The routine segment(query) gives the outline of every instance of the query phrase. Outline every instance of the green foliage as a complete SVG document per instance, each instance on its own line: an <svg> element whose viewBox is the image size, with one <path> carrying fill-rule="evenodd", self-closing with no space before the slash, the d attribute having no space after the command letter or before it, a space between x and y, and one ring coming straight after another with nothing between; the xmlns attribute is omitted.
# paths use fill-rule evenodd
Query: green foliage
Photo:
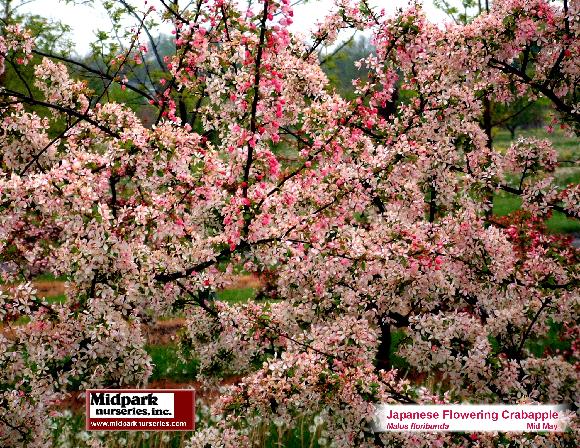
<svg viewBox="0 0 580 448"><path fill-rule="evenodd" d="M556 324L551 322L549 331L546 338L533 340L526 345L528 349L534 356L539 357L545 356L547 354L552 355L556 353L561 353L565 352L571 348L570 341L562 340L561 336L563 332L563 328L560 323Z"/></svg>
<svg viewBox="0 0 580 448"><path fill-rule="evenodd" d="M24 6L28 2L11 0L0 0L0 35L5 33L6 25L17 25L28 30L35 39L35 48L42 52L50 52L56 54L69 54L73 45L68 38L70 27L59 22L51 20L36 14L28 14L20 13L20 6ZM38 64L43 57L33 53L33 59L26 64L22 64L18 59L7 58L5 62L5 70L0 76L0 87L19 92L31 92L36 98L41 97L40 93L34 84L34 66ZM38 106L27 106L27 109L35 112L40 116L50 116L45 109Z"/></svg>
<svg viewBox="0 0 580 448"><path fill-rule="evenodd" d="M404 370L408 369L409 365L407 361L402 357L401 357L396 354L400 346L404 343L406 336L405 330L396 330L391 333L391 337L390 358L393 369Z"/></svg>
<svg viewBox="0 0 580 448"><path fill-rule="evenodd" d="M533 338L528 341L525 346L535 357L541 357L547 354L551 355L558 354L570 354L566 351L570 350L571 346L570 341L563 340L562 335L564 330L562 324L549 321L549 330L545 337L540 339L536 338ZM495 353L498 353L500 346L498 340L494 337L488 335L488 339Z"/></svg>
<svg viewBox="0 0 580 448"><path fill-rule="evenodd" d="M0 0L0 33L4 35L4 30L6 26L16 24L24 28L28 29L34 38L36 48L42 51L49 51L61 53L68 53L72 48L72 42L69 38L70 26L54 20L43 17L37 14L28 14L22 13L20 8L31 2L24 0ZM36 2L41 3L39 0L31 0Z"/></svg>

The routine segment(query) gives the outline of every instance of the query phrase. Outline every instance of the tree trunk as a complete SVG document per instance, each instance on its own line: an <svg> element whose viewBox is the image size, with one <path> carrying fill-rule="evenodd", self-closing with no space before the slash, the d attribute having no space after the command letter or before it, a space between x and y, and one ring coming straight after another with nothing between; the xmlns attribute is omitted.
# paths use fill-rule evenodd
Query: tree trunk
<svg viewBox="0 0 580 448"><path fill-rule="evenodd" d="M3 36L5 35L5 26L11 23L12 10L11 7L12 0L3 0L4 7L3 16L0 20L0 35ZM5 86L6 78L6 61L4 61L4 69L0 76L0 86Z"/></svg>
<svg viewBox="0 0 580 448"><path fill-rule="evenodd" d="M390 355L392 340L390 324L381 320L380 326L381 332L380 342L376 358L376 370L391 370L391 359Z"/></svg>
<svg viewBox="0 0 580 448"><path fill-rule="evenodd" d="M484 110L483 117L483 124L485 133L487 137L487 147L491 150L493 146L492 133L492 117L491 102L487 96L483 99ZM493 192L488 190L485 200L489 206L485 214L486 219L489 221L492 216Z"/></svg>
<svg viewBox="0 0 580 448"><path fill-rule="evenodd" d="M487 143L488 148L492 148L493 141L492 138L492 120L491 101L486 97L484 97L483 102L484 109L483 114L483 122L484 130L488 140Z"/></svg>

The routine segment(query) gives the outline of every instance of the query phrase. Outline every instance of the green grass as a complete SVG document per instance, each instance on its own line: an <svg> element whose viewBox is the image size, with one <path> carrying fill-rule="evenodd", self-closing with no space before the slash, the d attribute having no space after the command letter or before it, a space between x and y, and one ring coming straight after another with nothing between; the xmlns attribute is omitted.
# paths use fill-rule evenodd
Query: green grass
<svg viewBox="0 0 580 448"><path fill-rule="evenodd" d="M159 431L96 431L86 432L85 427L85 414L83 409L74 413L67 411L65 416L52 418L52 430L54 438L53 448L71 447L84 448L90 446L90 440L99 440L102 446L109 448L182 448L194 433L186 431L167 432ZM291 428L279 427L269 422L252 428L249 436L253 446L258 446L264 448L319 448L319 439L323 436L324 424L313 428L313 417L298 417ZM205 420L209 417L198 412L198 418Z"/></svg>
<svg viewBox="0 0 580 448"><path fill-rule="evenodd" d="M180 382L192 381L196 377L198 369L198 362L195 360L185 363L179 358L178 353L179 349L176 344L170 344L168 345L152 345L146 346L147 353L151 356L154 367L152 375L149 379L152 381L165 379Z"/></svg>
<svg viewBox="0 0 580 448"><path fill-rule="evenodd" d="M560 212L554 211L552 217L545 223L549 232L556 233L565 233L580 232L580 221L578 220L568 218ZM499 216L504 216L520 209L522 201L519 197L509 194L499 194L494 197L493 208L494 215Z"/></svg>
<svg viewBox="0 0 580 448"><path fill-rule="evenodd" d="M238 289L228 289L217 292L217 296L218 300L224 301L232 304L243 303L254 297L256 292L253 288L240 288Z"/></svg>
<svg viewBox="0 0 580 448"><path fill-rule="evenodd" d="M93 446L89 441L96 440L102 442L97 446L104 446L108 448L182 448L193 433L185 431L168 432L158 431L90 431L85 431L85 414L84 409L73 413L66 411L66 416L52 418L53 448L69 447L82 448Z"/></svg>
<svg viewBox="0 0 580 448"><path fill-rule="evenodd" d="M566 136L561 130L557 129L550 134L544 128L516 130L516 139L521 136L524 137L534 137L540 139L549 139L558 153L561 160L578 160L580 157L580 144L577 138ZM493 134L493 143L495 148L501 151L505 150L512 142L510 134L507 130L495 130Z"/></svg>
<svg viewBox="0 0 580 448"><path fill-rule="evenodd" d="M65 281L67 280L66 276L55 276L51 273L42 273L34 278L34 280L39 281Z"/></svg>
<svg viewBox="0 0 580 448"><path fill-rule="evenodd" d="M576 233L580 232L580 221L578 220L568 218L563 214L559 212L553 212L552 217L548 220L546 224L549 231L553 233Z"/></svg>
<svg viewBox="0 0 580 448"><path fill-rule="evenodd" d="M520 209L522 201L520 197L508 194L499 194L494 197L493 204L493 214L497 216L505 216L511 213Z"/></svg>
<svg viewBox="0 0 580 448"><path fill-rule="evenodd" d="M556 170L555 176L555 180L558 185L562 187L565 187L571 184L576 184L580 183L580 167L568 167L562 168Z"/></svg>
<svg viewBox="0 0 580 448"><path fill-rule="evenodd" d="M319 441L322 437L323 425L315 428L313 425L313 417L299 417L292 428L279 427L272 423L263 426L259 428L253 428L251 439L256 445L265 448L317 448L320 446Z"/></svg>
<svg viewBox="0 0 580 448"><path fill-rule="evenodd" d="M45 300L50 304L63 304L66 300L66 298L64 294L60 294L55 296L45 297Z"/></svg>
<svg viewBox="0 0 580 448"><path fill-rule="evenodd" d="M240 288L238 289L229 289L218 291L216 295L219 300L227 302L233 304L244 303L255 296L256 292L254 288ZM66 298L62 293L61 295L51 296L44 298L49 303L65 303Z"/></svg>
<svg viewBox="0 0 580 448"><path fill-rule="evenodd" d="M561 130L557 129L550 135L542 128L534 129L520 130L516 131L516 137L532 137L551 140L554 147L558 153L558 159L568 161L580 160L580 143L577 138L566 136ZM546 223L548 230L553 233L565 233L580 232L580 221L568 218L559 212L554 212L552 217ZM499 194L494 197L493 213L498 216L504 216L521 208L521 198L508 194ZM571 184L580 184L580 167L569 164L565 164L555 170L554 176L556 184L560 187L565 187ZM512 142L509 132L505 130L495 130L494 135L494 147L503 152Z"/></svg>

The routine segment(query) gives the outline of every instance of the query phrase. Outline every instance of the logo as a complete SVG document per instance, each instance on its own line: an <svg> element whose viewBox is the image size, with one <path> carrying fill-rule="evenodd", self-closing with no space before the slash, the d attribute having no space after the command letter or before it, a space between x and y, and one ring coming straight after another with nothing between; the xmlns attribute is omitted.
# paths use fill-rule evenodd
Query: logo
<svg viewBox="0 0 580 448"><path fill-rule="evenodd" d="M171 431L193 431L195 421L195 391L191 389L99 389L86 391L86 430L104 430Z"/></svg>

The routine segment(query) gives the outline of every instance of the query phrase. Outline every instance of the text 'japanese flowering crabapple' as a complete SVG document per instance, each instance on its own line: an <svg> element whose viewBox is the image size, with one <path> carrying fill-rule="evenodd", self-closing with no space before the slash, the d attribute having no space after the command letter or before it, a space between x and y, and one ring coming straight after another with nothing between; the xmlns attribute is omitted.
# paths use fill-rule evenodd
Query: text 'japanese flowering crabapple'
<svg viewBox="0 0 580 448"><path fill-rule="evenodd" d="M252 428L273 422L290 428L300 417L315 418L325 435L320 441L339 446L469 446L474 440L456 433L372 433L370 425L376 403L578 403L578 252L564 240L544 232L542 224L555 210L577 220L580 216L580 187L558 187L552 176L558 162L550 141L518 139L503 154L493 149L481 121L484 100L508 104L521 96L549 98L561 127L571 134L579 130L580 1L558 4L540 0L496 0L489 11L466 25L432 25L417 5L391 16L360 3L341 0L308 38L291 33L293 11L289 1L261 0L246 7L244 2L203 0L185 9L169 5L161 11L132 9L139 18L127 50L110 61L102 95L90 90L86 81L73 77L61 57L43 57L34 67L34 83L22 91L0 88L0 249L2 264L0 355L0 445L5 446L51 446L48 416L69 393L90 388L145 385L152 371L140 323L182 309L188 321L181 345L200 360L199 379L209 386L230 375L239 378L210 407L216 418L201 425L187 446L252 446ZM357 99L349 101L332 92L317 56L317 49L334 43L341 29L368 30L376 52L358 63L370 70L367 78L355 81ZM164 77L152 87L132 85L120 75L143 63L148 44L145 23L150 17L171 23L177 50L163 61ZM574 420L569 433L478 434L478 446L573 446L578 425ZM230 286L242 269L268 279L269 300L235 305L215 300L215 291ZM39 55L29 31L13 26L0 36L0 67L23 67ZM105 93L118 82L155 108L154 126L147 125L128 106L108 101ZM30 280L43 271L67 277L65 303L49 304L36 293ZM522 196L522 214L500 221L491 214L491 199L498 191ZM393 332L405 332L397 351L417 374L410 380L391 368ZM544 340L552 330L571 349L535 355L529 343ZM406 101L393 102L396 88L411 92Z"/></svg>

